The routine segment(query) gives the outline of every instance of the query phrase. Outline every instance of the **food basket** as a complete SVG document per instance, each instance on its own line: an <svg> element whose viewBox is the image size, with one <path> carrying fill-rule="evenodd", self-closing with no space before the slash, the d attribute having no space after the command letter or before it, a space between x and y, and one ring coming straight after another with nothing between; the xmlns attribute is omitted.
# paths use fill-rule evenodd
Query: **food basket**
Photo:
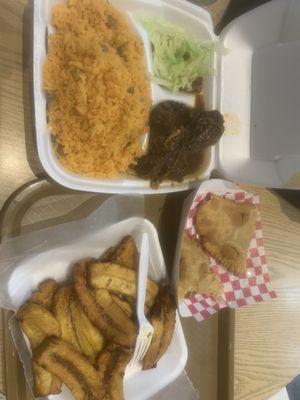
<svg viewBox="0 0 300 400"><path fill-rule="evenodd" d="M45 60L47 35L52 29L50 22L52 6L59 0L34 0L33 73L35 129L39 158L46 172L54 181L68 188L85 191L108 193L164 193L180 191L197 186L200 181L208 178L212 169L216 168L229 179L271 187L281 187L300 188L300 145L298 132L298 115L299 103L298 88L300 65L299 50L300 31L296 16L300 8L298 0L274 0L240 17L227 26L218 38L214 35L211 17L206 11L195 5L182 0L129 0L125 2L120 0L113 0L112 4L124 11L131 20L134 12L144 11L154 15L162 16L184 28L191 34L203 40L219 40L225 49L214 58L215 74L204 79L205 104L208 110L217 109L225 116L225 132L219 144L208 149L201 169L195 174L186 178L182 183L163 182L158 189L151 189L148 181L131 176L120 176L113 179L92 179L73 174L63 169L53 153L46 117L46 97L42 87L42 67ZM154 104L167 99L177 100L193 105L194 95L183 94L173 95L152 82L152 99ZM151 70L150 44L144 32L136 25L144 43L149 71Z"/></svg>

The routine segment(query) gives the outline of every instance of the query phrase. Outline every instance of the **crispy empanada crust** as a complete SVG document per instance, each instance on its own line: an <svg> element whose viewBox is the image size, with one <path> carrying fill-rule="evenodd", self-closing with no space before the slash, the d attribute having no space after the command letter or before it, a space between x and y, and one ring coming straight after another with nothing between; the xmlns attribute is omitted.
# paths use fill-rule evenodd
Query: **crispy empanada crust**
<svg viewBox="0 0 300 400"><path fill-rule="evenodd" d="M212 273L210 269L210 263L209 256L205 253L200 244L193 239L184 234L182 238L181 249L178 294L179 301L193 293L200 293L209 295L215 298L219 297L223 292L223 288L219 279L218 275Z"/></svg>
<svg viewBox="0 0 300 400"><path fill-rule="evenodd" d="M195 226L200 238L201 243L204 249L232 273L239 276L246 272L246 257L250 242L254 234L255 230L257 214L255 205L247 203L236 203L235 201L218 197L213 195L209 200L201 202L197 209L195 219Z"/></svg>

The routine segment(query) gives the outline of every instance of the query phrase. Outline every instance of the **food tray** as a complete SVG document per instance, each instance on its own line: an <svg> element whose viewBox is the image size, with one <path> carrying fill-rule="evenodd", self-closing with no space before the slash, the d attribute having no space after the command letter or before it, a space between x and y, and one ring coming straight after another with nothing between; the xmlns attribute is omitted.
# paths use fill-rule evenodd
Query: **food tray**
<svg viewBox="0 0 300 400"><path fill-rule="evenodd" d="M38 179L26 184L19 189L8 199L0 213L1 240L11 237L60 224L88 216L92 212L105 200L108 196L77 192L56 186L42 179ZM195 387L202 393L215 393L221 389L219 400L232 400L226 393L232 391L232 370L234 312L226 310L211 318L207 323L196 326L190 318L182 321L189 351L187 371ZM176 223L179 222L180 211L183 198L182 194L178 194L169 198L164 196L146 197L145 202L146 217L159 227L160 236L166 256L172 254L176 245L177 229ZM25 381L23 369L13 343L8 326L8 321L12 315L10 311L2 310L2 315L4 350L2 363L4 372L5 393L7 400L32 400L32 395ZM208 382L205 374L203 375L199 369L199 360L201 360L206 369L212 376ZM194 338L201 337L200 341ZM220 375L216 372L220 370Z"/></svg>

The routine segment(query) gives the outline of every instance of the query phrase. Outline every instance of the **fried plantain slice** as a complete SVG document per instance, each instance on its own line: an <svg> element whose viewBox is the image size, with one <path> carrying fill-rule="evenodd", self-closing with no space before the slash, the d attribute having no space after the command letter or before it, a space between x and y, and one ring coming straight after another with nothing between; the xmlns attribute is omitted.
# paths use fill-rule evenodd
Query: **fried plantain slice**
<svg viewBox="0 0 300 400"><path fill-rule="evenodd" d="M62 382L58 378L39 366L35 363L33 363L33 391L36 397L45 397L51 394L55 394L60 393L61 389ZM54 294L57 289L58 285L56 281L52 279L47 279L39 284L38 290L34 291L30 297L29 302L35 303L45 307L49 310L51 310L52 302Z"/></svg>
<svg viewBox="0 0 300 400"><path fill-rule="evenodd" d="M136 299L136 272L118 264L108 263L101 263L97 262L95 263L91 263L88 270L88 280L91 286L95 289L105 289L111 292ZM155 282L148 278L147 283L146 303L148 307L152 306L159 290L158 286Z"/></svg>
<svg viewBox="0 0 300 400"><path fill-rule="evenodd" d="M110 396L110 400L124 400L124 392L123 388L124 378L126 368L130 361L132 354L127 353L123 351L119 353L118 359L114 367L111 372L111 377L108 385L107 386L107 390Z"/></svg>
<svg viewBox="0 0 300 400"><path fill-rule="evenodd" d="M76 400L102 400L104 394L99 377L98 372L84 356L78 352L69 344L60 339L54 338L48 338L38 347L34 353L34 361L39 365L55 375L64 382L71 391Z"/></svg>
<svg viewBox="0 0 300 400"><path fill-rule="evenodd" d="M32 303L26 303L17 311L16 317L20 324L23 331L26 335L31 345L32 349L34 349L48 336L61 336L61 330L58 322L52 314L47 309L42 306L38 304Z"/></svg>
<svg viewBox="0 0 300 400"><path fill-rule="evenodd" d="M107 291L106 295L99 302L99 295L97 301L93 294L92 290L87 287L87 269L92 260L88 260L77 263L73 271L73 285L75 294L84 311L89 319L103 334L107 339L126 347L133 347L135 343L136 332L136 328L133 322L126 315L116 303L115 304Z"/></svg>
<svg viewBox="0 0 300 400"><path fill-rule="evenodd" d="M53 374L49 372L35 362L34 361L32 365L33 369L33 376L34 380L33 385L33 392L35 397L44 397L48 396L52 394L57 394L61 392L62 381L57 377Z"/></svg>
<svg viewBox="0 0 300 400"><path fill-rule="evenodd" d="M125 346L132 347L134 346L137 332L136 325L113 299L110 293L106 290L98 290L96 299L97 305L101 311L106 317L107 323L109 327L113 326L119 331L118 335L119 337L121 332L123 337L127 336ZM117 338L114 342L121 345L123 344Z"/></svg>
<svg viewBox="0 0 300 400"><path fill-rule="evenodd" d="M37 291L33 292L29 300L29 302L39 304L43 306L49 310L51 309L53 297L55 292L56 292L58 285L56 281L52 279L48 279L39 284L38 289Z"/></svg>
<svg viewBox="0 0 300 400"><path fill-rule="evenodd" d="M114 363L114 357L115 353L118 348L122 348L115 344L111 342L108 342L98 357L97 362L97 367L101 381L105 384L105 380L109 375L110 370L112 367Z"/></svg>
<svg viewBox="0 0 300 400"><path fill-rule="evenodd" d="M36 397L45 397L51 394L55 394L60 393L61 389L62 382L58 378L39 366L34 362L32 366L33 378L33 392ZM48 311L51 307L53 295L57 287L57 283L52 279L48 279L40 284L37 291L33 292L30 298L30 303L35 303L46 308ZM43 341L46 336L45 333L34 334L30 336L30 332L27 332L27 336L30 342L32 348L36 347L39 343ZM36 327L36 331L40 331L39 327L40 323L40 319L36 319ZM25 322L25 326L28 326L28 322L29 321ZM26 333L23 327L21 322L22 329ZM29 331L32 332L32 329Z"/></svg>
<svg viewBox="0 0 300 400"><path fill-rule="evenodd" d="M127 268L136 270L138 266L138 252L134 241L132 236L126 236L115 246L110 248L100 257L99 261L104 262L109 262L119 264Z"/></svg>
<svg viewBox="0 0 300 400"><path fill-rule="evenodd" d="M132 307L130 303L124 299L121 298L116 295L112 294L111 293L111 297L114 302L119 306L130 319L132 319L134 315L134 312ZM99 295L101 298L101 293L102 289L94 290L94 293L97 301L98 294L98 291L99 290L100 290Z"/></svg>
<svg viewBox="0 0 300 400"><path fill-rule="evenodd" d="M151 312L150 321L153 326L154 330L152 341L148 350L143 360L143 370L154 368L159 360L164 355L170 344L174 330L176 318L176 305L173 297L168 288L161 288L158 296Z"/></svg>
<svg viewBox="0 0 300 400"><path fill-rule="evenodd" d="M70 304L70 309L73 327L79 344L84 354L94 363L96 357L99 353L103 347L103 337L99 330L92 324L83 310L77 299L71 297Z"/></svg>
<svg viewBox="0 0 300 400"><path fill-rule="evenodd" d="M160 301L162 304L163 311L164 325L163 334L161 339L160 350L158 356L158 360L164 355L168 348L170 344L172 339L176 321L176 305L175 300L168 288L162 288L160 296Z"/></svg>
<svg viewBox="0 0 300 400"><path fill-rule="evenodd" d="M158 356L160 351L161 341L164 332L164 328L163 313L161 309L156 308L152 314L150 319L150 323L152 324L154 330L152 340L149 348L143 360L143 365L142 369L145 370L150 369L156 367L156 363L158 362Z"/></svg>
<svg viewBox="0 0 300 400"><path fill-rule="evenodd" d="M97 362L99 372L101 381L104 382L104 387L107 398L111 400L124 400L123 384L124 376L126 368L133 354L133 352L124 351L124 349L111 343L107 345L107 346L100 355Z"/></svg>
<svg viewBox="0 0 300 400"><path fill-rule="evenodd" d="M76 335L73 328L71 316L70 311L70 299L72 288L70 284L66 284L60 287L59 287L55 294L53 299L52 310L53 314L59 323L61 328L61 336L63 340L73 345L76 350L81 351L81 349L77 340Z"/></svg>
<svg viewBox="0 0 300 400"><path fill-rule="evenodd" d="M123 294L112 294L111 292L111 295L114 300L123 310L124 311L130 316L128 313L129 313L129 308L130 306L131 310L130 314L132 314L132 319L135 315L136 305L136 299L126 296L121 295ZM148 304L144 304L144 312L146 316L148 315L150 308L146 305ZM96 289L95 292L97 291Z"/></svg>

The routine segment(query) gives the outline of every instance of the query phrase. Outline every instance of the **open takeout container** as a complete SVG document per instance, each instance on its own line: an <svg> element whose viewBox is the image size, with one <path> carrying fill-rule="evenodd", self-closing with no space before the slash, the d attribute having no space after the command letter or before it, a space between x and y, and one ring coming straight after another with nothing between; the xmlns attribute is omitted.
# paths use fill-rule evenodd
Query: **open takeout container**
<svg viewBox="0 0 300 400"><path fill-rule="evenodd" d="M141 234L146 231L149 236L150 254L149 275L156 281L167 279L166 274L166 269L156 230L152 223L143 217L143 197L132 198L117 196L107 200L88 217L70 222L70 215L66 216L69 222L46 229L32 232L6 241L2 244L0 261L1 267L1 285L0 301L1 307L15 311L23 304L40 282L48 278L53 278L60 282L65 281L72 267L76 261L88 257L98 257L109 247L116 244L126 235L132 235L139 249L141 238ZM174 333L170 346L155 368L147 371L141 371L139 367L135 366L127 368L124 380L125 399L136 400L148 399L177 378L184 369L187 359L187 349L179 317L177 315ZM16 320L13 316L9 322L10 328L18 353L23 364L27 381L30 387L32 382L31 361L30 352ZM50 399L72 400L72 396L65 386L62 393L54 396L49 396Z"/></svg>
<svg viewBox="0 0 300 400"><path fill-rule="evenodd" d="M185 190L198 185L200 181L208 178L212 169L217 169L228 178L238 181L272 187L300 188L300 143L298 111L300 107L299 87L300 83L300 27L298 23L300 12L300 3L296 0L274 0L238 18L226 27L219 37L215 36L210 15L200 7L183 0L111 0L112 4L124 11L132 21L133 13L142 11L154 15L162 16L184 28L192 35L202 40L219 40L227 50L214 56L215 75L204 77L204 88L206 109L219 109L225 117L225 132L218 145L207 149L202 167L193 176L189 176L181 183L166 181L162 183L158 189L151 189L148 181L136 177L124 175L111 179L96 179L80 176L63 169L53 151L46 116L46 95L42 88L42 69L46 56L47 33L52 31L51 22L51 8L62 0L34 0L33 64L35 124L38 154L45 171L56 182L69 188L86 191L108 193L165 193ZM173 94L152 82L152 96L154 104L167 99L172 99L194 105L194 96L187 94ZM136 29L140 33L145 46L148 69L151 73L151 47L145 31L134 21Z"/></svg>

